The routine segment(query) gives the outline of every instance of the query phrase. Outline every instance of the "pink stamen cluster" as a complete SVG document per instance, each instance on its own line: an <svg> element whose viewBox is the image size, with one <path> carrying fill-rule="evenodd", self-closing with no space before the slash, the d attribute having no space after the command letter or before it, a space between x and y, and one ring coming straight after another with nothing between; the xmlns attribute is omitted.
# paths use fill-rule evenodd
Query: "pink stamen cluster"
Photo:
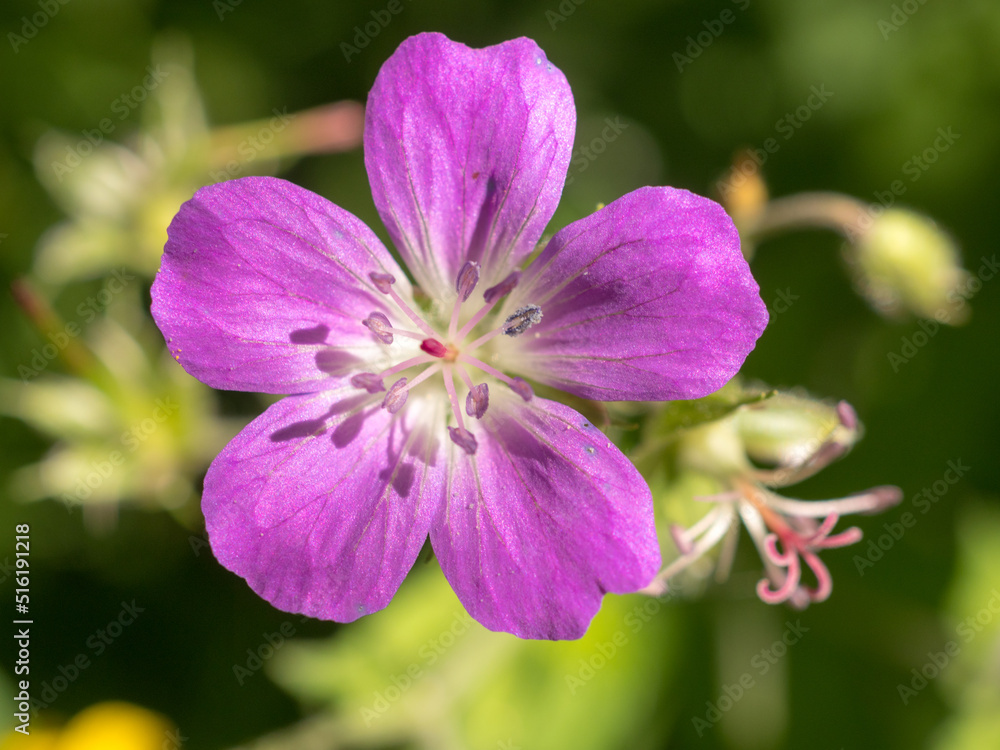
<svg viewBox="0 0 1000 750"><path fill-rule="evenodd" d="M665 593L672 578L690 566L722 541L723 545L716 568L716 580L724 580L732 565L739 532L738 518L750 535L762 558L767 575L757 584L757 594L764 602L772 604L786 602L799 609L827 599L832 591L832 579L828 569L818 555L818 551L855 544L862 539L862 531L855 526L831 535L841 516L850 513L870 514L880 512L900 502L902 494L897 486L881 486L836 500L810 501L784 498L763 484L792 484L814 474L845 453L849 445L831 440L821 445L801 464L769 471L755 470L731 478L732 489L718 494L694 499L714 503L715 507L688 529L673 524L669 532L681 554L644 589L644 593L659 596ZM853 431L859 426L854 411L845 401L837 409L841 425ZM805 586L802 581L803 560L816 579L816 587Z"/></svg>

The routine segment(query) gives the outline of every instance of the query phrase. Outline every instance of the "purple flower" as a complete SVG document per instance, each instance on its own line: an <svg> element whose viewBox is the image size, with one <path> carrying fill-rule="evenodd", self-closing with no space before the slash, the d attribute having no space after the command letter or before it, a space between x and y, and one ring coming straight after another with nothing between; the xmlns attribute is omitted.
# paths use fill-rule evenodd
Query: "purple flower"
<svg viewBox="0 0 1000 750"><path fill-rule="evenodd" d="M203 511L217 559L279 609L345 622L386 607L428 537L446 576L470 614L487 627L533 638L575 638L583 634L606 592L632 592L649 583L661 564L649 489L626 457L576 411L533 395L529 379L591 400L657 400L700 397L734 376L766 324L766 314L731 221L717 204L684 191L655 186L637 190L557 233L533 263L522 269L556 207L570 160L576 113L568 83L533 42L524 38L477 51L433 33L407 39L381 69L368 101L363 148L375 205L412 277L408 277L371 230L347 211L278 178L247 178L202 188L171 223L161 270L153 287L153 314L173 354L189 373L215 388L289 394L244 429L212 463L205 480Z"/></svg>

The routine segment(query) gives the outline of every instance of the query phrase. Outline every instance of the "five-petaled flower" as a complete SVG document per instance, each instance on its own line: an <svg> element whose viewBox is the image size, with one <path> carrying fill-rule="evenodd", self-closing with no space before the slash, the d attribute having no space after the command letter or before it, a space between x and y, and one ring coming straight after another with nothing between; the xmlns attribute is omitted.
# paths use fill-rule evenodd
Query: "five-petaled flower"
<svg viewBox="0 0 1000 750"><path fill-rule="evenodd" d="M535 638L576 638L584 632L606 592L632 592L649 583L660 564L649 488L626 457L576 411L534 395L530 380L591 400L657 400L699 397L718 388L737 372L768 318L731 222L719 205L685 191L656 186L639 189L558 232L530 265L522 269L555 209L568 171L576 112L566 79L527 38L476 51L434 33L406 39L378 74L367 105L364 152L375 205L411 275L407 276L372 231L351 214L308 191L274 178L247 178L202 188L171 223L161 270L153 287L153 314L173 354L189 373L215 388L288 394L242 431L213 462L205 479L203 507L211 545L219 561L280 609L345 622L387 606L428 536L444 573L471 615L489 628Z"/></svg>

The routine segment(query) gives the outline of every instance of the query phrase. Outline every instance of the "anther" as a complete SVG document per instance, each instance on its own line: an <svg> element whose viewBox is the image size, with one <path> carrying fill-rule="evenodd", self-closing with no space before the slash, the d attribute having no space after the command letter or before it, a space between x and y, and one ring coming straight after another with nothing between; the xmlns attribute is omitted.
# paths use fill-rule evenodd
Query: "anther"
<svg viewBox="0 0 1000 750"><path fill-rule="evenodd" d="M533 390L529 384L520 377L514 377L510 385L511 389L520 396L525 402L529 402L533 397Z"/></svg>
<svg viewBox="0 0 1000 750"><path fill-rule="evenodd" d="M434 357L443 358L448 352L447 347L442 343L436 339L428 338L422 341L420 345L421 350Z"/></svg>
<svg viewBox="0 0 1000 750"><path fill-rule="evenodd" d="M466 414L480 420L488 409L489 401L489 392L487 383L484 383L473 386L469 391L466 399Z"/></svg>
<svg viewBox="0 0 1000 750"><path fill-rule="evenodd" d="M400 410L406 402L408 397L407 378L403 377L396 381L389 389L383 401L382 408L386 409L389 413L394 414Z"/></svg>
<svg viewBox="0 0 1000 750"><path fill-rule="evenodd" d="M353 386L367 390L370 393L376 393L386 391L381 377L372 373L361 373L352 376L350 381Z"/></svg>
<svg viewBox="0 0 1000 750"><path fill-rule="evenodd" d="M515 269L504 279L496 285L487 289L484 293L484 300L487 304L491 304L510 293L519 283L521 272Z"/></svg>
<svg viewBox="0 0 1000 750"><path fill-rule="evenodd" d="M391 326L389 319L383 313L376 311L372 311L368 317L362 321L365 326L370 329L377 338L384 344L392 344L394 339L393 334L390 330Z"/></svg>
<svg viewBox="0 0 1000 750"><path fill-rule="evenodd" d="M837 406L837 414L842 425L849 430L856 430L858 427L858 418L856 412L848 402L841 400Z"/></svg>
<svg viewBox="0 0 1000 750"><path fill-rule="evenodd" d="M517 309L507 318L502 327L502 332L508 336L515 337L520 335L533 325L538 323L542 318L542 311L540 307L536 305L526 305Z"/></svg>
<svg viewBox="0 0 1000 750"><path fill-rule="evenodd" d="M391 274L375 272L370 272L369 277L378 290L379 291L384 294L389 294L391 287L396 281L395 277Z"/></svg>
<svg viewBox="0 0 1000 750"><path fill-rule="evenodd" d="M467 300L472 293L478 283L480 276L480 265L473 261L466 261L462 267L457 277L456 288L460 301L463 302Z"/></svg>
<svg viewBox="0 0 1000 750"><path fill-rule="evenodd" d="M463 428L449 427L449 435L452 441L461 448L469 455L474 455L478 447L478 443L472 433Z"/></svg>

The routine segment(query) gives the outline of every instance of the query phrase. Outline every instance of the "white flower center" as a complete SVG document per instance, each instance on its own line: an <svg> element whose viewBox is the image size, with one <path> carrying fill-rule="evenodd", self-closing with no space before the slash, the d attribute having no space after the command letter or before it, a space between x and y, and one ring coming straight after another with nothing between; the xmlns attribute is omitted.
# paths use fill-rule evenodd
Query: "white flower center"
<svg viewBox="0 0 1000 750"><path fill-rule="evenodd" d="M459 272L456 284L457 296L445 336L441 335L394 291L395 278L385 273L371 273L370 278L378 290L392 299L403 315L409 318L419 331L413 331L395 327L384 312L373 311L362 322L381 343L392 346L397 336L420 341L420 354L405 359L379 373L358 373L351 378L351 384L372 394L386 391L381 407L394 414L405 406L412 389L429 378L440 373L456 425L448 427L450 438L469 455L475 454L478 444L475 437L467 428L459 404L455 381L456 374L467 388L465 415L480 420L489 408L489 388L487 383L474 384L468 369L476 369L506 384L527 402L533 397L532 389L523 379L506 375L476 356L477 351L499 334L515 338L542 319L542 309L536 305L525 305L515 310L500 325L470 342L464 342L498 302L516 287L521 274L515 270L502 281L484 292L484 305L460 328L461 309L479 282L480 270L478 263L467 261ZM413 378L399 377L386 389L386 379L410 369L427 365Z"/></svg>

